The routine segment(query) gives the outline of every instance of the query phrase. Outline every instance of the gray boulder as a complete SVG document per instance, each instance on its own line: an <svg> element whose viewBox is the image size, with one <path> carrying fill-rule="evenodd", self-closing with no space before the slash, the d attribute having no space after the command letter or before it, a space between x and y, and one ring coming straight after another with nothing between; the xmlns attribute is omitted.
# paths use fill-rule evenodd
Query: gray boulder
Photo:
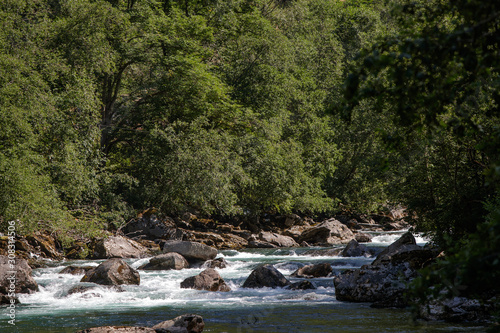
<svg viewBox="0 0 500 333"><path fill-rule="evenodd" d="M422 248L416 244L416 241L414 237L411 232L406 232L397 240L381 252L380 252L376 258L372 263L372 265L377 265L383 262L389 262L393 256L399 253L406 252L414 250L418 250Z"/></svg>
<svg viewBox="0 0 500 333"><path fill-rule="evenodd" d="M161 332L172 333L200 333L203 331L205 324L202 317L198 315L192 314L185 314L170 320L162 322L152 327L159 333Z"/></svg>
<svg viewBox="0 0 500 333"><path fill-rule="evenodd" d="M337 220L333 218L332 219L326 220L318 225L305 230L302 234L300 238L300 242L304 241L310 244L327 244L331 245L336 244L344 244L355 238L354 234L348 227Z"/></svg>
<svg viewBox="0 0 500 333"><path fill-rule="evenodd" d="M211 268L207 268L206 270L202 271L199 275L190 277L181 282L181 288L190 289L202 290L227 292L231 290L230 288L216 270Z"/></svg>
<svg viewBox="0 0 500 333"><path fill-rule="evenodd" d="M123 258L139 258L147 256L148 250L143 246L137 242L125 237L121 236L110 236L110 237L97 240L94 246L94 250L91 257L94 259Z"/></svg>
<svg viewBox="0 0 500 333"><path fill-rule="evenodd" d="M416 245L406 244L411 241L412 235L405 234L402 238L389 246L389 250L382 252L372 264L363 266L359 269L351 269L343 272L334 278L335 291L337 300L343 301L362 302L372 302L374 307L404 307L408 304L405 295L407 283L418 276L418 269L422 268L436 256L435 252L420 247Z"/></svg>
<svg viewBox="0 0 500 333"><path fill-rule="evenodd" d="M121 259L116 258L114 259L110 259L100 264L100 265L86 273L80 282L91 282L103 285L121 285L125 284L130 285L140 285L140 276L138 272Z"/></svg>
<svg viewBox="0 0 500 333"><path fill-rule="evenodd" d="M295 240L291 237L282 235L276 233L268 232L260 232L259 235L259 239L268 243L270 243L279 247L297 247L299 246Z"/></svg>
<svg viewBox="0 0 500 333"><path fill-rule="evenodd" d="M285 288L292 290L312 290L317 289L314 285L314 284L309 281L305 280L301 281L293 283L287 287Z"/></svg>
<svg viewBox="0 0 500 333"><path fill-rule="evenodd" d="M292 272L292 276L302 278L310 278L325 277L329 276L332 272L332 268L330 264L326 263L321 263L323 264L315 264L307 265L298 269L293 273Z"/></svg>
<svg viewBox="0 0 500 333"><path fill-rule="evenodd" d="M267 287L274 288L283 287L287 286L291 284L284 276L284 275L277 270L274 266L269 264L265 264L253 270L249 277L247 278L242 287L247 288L258 288Z"/></svg>
<svg viewBox="0 0 500 333"><path fill-rule="evenodd" d="M361 244L360 244L354 239L347 244L347 245L344 249L341 254L341 256L346 257L358 257L363 256L367 257L371 256L371 254L369 250L365 245Z"/></svg>
<svg viewBox="0 0 500 333"><path fill-rule="evenodd" d="M139 269L146 270L180 270L189 267L189 263L183 256L179 254L174 252L166 253L154 257L150 259L149 263L140 267Z"/></svg>
<svg viewBox="0 0 500 333"><path fill-rule="evenodd" d="M16 257L14 261L9 260L8 256L0 255L0 294L8 295L14 293L33 293L38 291L38 285L32 276L32 270L27 261Z"/></svg>
<svg viewBox="0 0 500 333"><path fill-rule="evenodd" d="M166 253L171 252L175 252L180 254L188 260L202 260L204 261L214 259L217 255L218 251L214 248L207 245L195 242L185 241L171 240L164 243L163 252Z"/></svg>

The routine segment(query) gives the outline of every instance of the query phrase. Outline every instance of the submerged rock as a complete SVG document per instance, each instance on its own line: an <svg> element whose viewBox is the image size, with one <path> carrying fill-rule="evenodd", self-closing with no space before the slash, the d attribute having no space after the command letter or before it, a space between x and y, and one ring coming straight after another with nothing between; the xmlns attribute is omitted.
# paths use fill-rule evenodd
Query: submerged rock
<svg viewBox="0 0 500 333"><path fill-rule="evenodd" d="M312 290L317 289L314 285L314 284L309 281L305 280L301 281L293 283L287 287L285 288L292 290Z"/></svg>
<svg viewBox="0 0 500 333"><path fill-rule="evenodd" d="M202 261L213 259L217 256L218 250L210 246L196 242L184 241L171 240L164 243L163 250L164 253L173 252L179 253L188 260L204 260Z"/></svg>
<svg viewBox="0 0 500 333"><path fill-rule="evenodd" d="M170 252L156 256L150 259L149 263L142 266L138 269L147 270L180 270L189 267L189 263L183 256L179 254L174 252Z"/></svg>
<svg viewBox="0 0 500 333"><path fill-rule="evenodd" d="M284 276L284 275L277 270L274 266L269 264L266 264L259 267L252 271L249 277L247 278L242 287L245 288L260 288L267 287L274 288L283 287L287 286L291 284Z"/></svg>
<svg viewBox="0 0 500 333"><path fill-rule="evenodd" d="M91 282L104 285L121 285L125 284L132 285L140 285L140 276L138 272L121 259L116 258L114 259L110 259L100 264L100 265L86 273L80 282Z"/></svg>
<svg viewBox="0 0 500 333"><path fill-rule="evenodd" d="M436 300L424 305L420 305L418 309L420 317L426 320L441 320L451 322L486 322L491 319L492 302L482 302L478 300L464 297L458 297L454 297L440 300Z"/></svg>
<svg viewBox="0 0 500 333"><path fill-rule="evenodd" d="M183 333L199 333L203 332L205 324L202 317L198 315L194 314L185 314L170 320L165 321L158 324L152 327L158 332Z"/></svg>
<svg viewBox="0 0 500 333"><path fill-rule="evenodd" d="M201 316L193 314L187 314L159 323L151 328L147 327L116 326L107 326L91 328L79 331L76 333L199 333L203 332L205 324Z"/></svg>
<svg viewBox="0 0 500 333"><path fill-rule="evenodd" d="M181 288L202 290L213 291L218 291L227 292L231 290L230 288L216 270L211 268L208 268L200 273L199 275L190 277L181 282Z"/></svg>
<svg viewBox="0 0 500 333"><path fill-rule="evenodd" d="M99 293L98 293L96 289L98 289L99 288L117 292L123 292L124 290L121 286L117 285L111 285L107 286L99 285L101 286L91 285L75 285L68 290L67 295L70 295L78 293L86 293L91 290L96 290L96 291L89 294L88 295L95 297L101 297L103 296Z"/></svg>
<svg viewBox="0 0 500 333"><path fill-rule="evenodd" d="M154 328L140 327L118 326L107 326L103 327L99 327L91 328L79 331L76 333L155 333L157 332Z"/></svg>

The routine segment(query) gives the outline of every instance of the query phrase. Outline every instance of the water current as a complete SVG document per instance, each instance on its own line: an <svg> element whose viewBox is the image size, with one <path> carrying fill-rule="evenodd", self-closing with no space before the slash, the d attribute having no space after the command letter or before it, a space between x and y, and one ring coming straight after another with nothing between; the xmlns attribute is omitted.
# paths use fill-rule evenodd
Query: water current
<svg viewBox="0 0 500 333"><path fill-rule="evenodd" d="M16 308L16 325L12 326L7 323L6 311L1 308L0 332L74 332L86 328L111 325L138 326L151 326L182 314L193 313L201 315L206 323L204 332L232 333L255 332L299 332L304 333L337 332L482 332L485 328L463 324L433 323L413 320L409 310L385 309L374 309L364 303L349 303L336 301L332 277L311 279L317 290L290 290L265 288L259 289L249 289L240 287L254 268L263 263L274 264L277 269L293 282L299 281L289 276L298 268L307 264L329 262L335 274L349 268L356 268L371 262L374 258L315 257L304 254L312 248L288 248L284 249L257 249L220 251L218 256L228 261L228 267L218 271L233 290L226 293L180 289L180 283L187 277L197 275L203 268L159 271L140 271L141 281L140 286L124 286L125 291L121 292L100 288L68 295L68 290L79 282L83 275L58 274L67 265L96 266L104 260L79 260L49 263L49 267L34 269L33 274L40 287L40 292L28 295L20 295L21 304ZM373 242L365 244L378 252L398 238L402 232L373 233ZM126 260L134 269L148 262L149 258ZM424 238L416 238L420 246L426 242Z"/></svg>

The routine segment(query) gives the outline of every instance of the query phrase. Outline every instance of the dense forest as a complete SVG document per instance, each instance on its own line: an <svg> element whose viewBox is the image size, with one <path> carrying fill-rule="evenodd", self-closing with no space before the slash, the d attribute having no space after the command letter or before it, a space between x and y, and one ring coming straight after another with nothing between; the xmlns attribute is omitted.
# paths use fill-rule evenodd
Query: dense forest
<svg viewBox="0 0 500 333"><path fill-rule="evenodd" d="M18 232L27 233L43 229L62 234L78 232L89 235L103 229L115 229L144 209L154 207L161 214L173 216L189 211L206 216L237 216L250 219L266 213L332 214L338 212L374 212L389 204L405 205L417 230L429 232L449 255L440 268L427 271L414 290L425 293L428 285L449 276L450 288L473 295L494 291L500 274L500 199L498 195L500 172L500 63L499 44L500 4L493 1L465 0L223 0L3 0L0 4L0 222L3 231L9 220L18 220Z"/></svg>

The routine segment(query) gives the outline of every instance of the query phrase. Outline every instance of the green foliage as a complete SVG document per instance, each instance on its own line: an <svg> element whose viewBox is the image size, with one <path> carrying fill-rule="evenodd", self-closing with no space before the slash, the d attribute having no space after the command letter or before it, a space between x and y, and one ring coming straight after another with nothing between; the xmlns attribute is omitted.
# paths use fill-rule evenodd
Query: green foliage
<svg viewBox="0 0 500 333"><path fill-rule="evenodd" d="M345 95L349 101L348 114L352 115L364 109L367 102L392 126L378 132L389 148L392 158L388 158L395 179L399 180L402 186L394 193L397 198L402 198L418 216L420 229L434 232L438 241L442 243L447 233L457 240L474 231L484 213L481 202L489 198L496 191L497 183L495 172L498 159L495 149L500 143L496 139L498 119L498 59L496 53L498 14L500 9L497 4L472 1L404 1L392 11L400 27L400 33L380 40L370 48L362 52L345 84Z"/></svg>
<svg viewBox="0 0 500 333"><path fill-rule="evenodd" d="M351 142L363 142L362 133L356 140L344 140L347 129L336 115L325 111L336 107L346 67L356 49L389 30L384 20L385 7L378 3L342 3L336 0L258 1L235 0L231 1L161 1L85 0L37 1L7 0L0 5L0 148L1 221L22 219L26 232L43 228L59 233L78 232L91 235L101 228L116 228L144 207L155 206L166 214L177 214L193 209L202 214L251 214L298 211L311 213L336 210L339 199L356 207L368 186L349 191L349 181L337 186L347 165L359 163L352 155Z"/></svg>
<svg viewBox="0 0 500 333"><path fill-rule="evenodd" d="M498 198L487 203L485 207L488 212L485 221L478 225L477 232L459 242L455 242L449 239L449 249L445 258L440 260L421 271L421 276L413 281L410 286L411 296L417 306L426 305L435 300L441 300L453 297L466 297L479 299L491 306L498 311L500 305L498 299L500 291L497 282L500 276L500 201Z"/></svg>

